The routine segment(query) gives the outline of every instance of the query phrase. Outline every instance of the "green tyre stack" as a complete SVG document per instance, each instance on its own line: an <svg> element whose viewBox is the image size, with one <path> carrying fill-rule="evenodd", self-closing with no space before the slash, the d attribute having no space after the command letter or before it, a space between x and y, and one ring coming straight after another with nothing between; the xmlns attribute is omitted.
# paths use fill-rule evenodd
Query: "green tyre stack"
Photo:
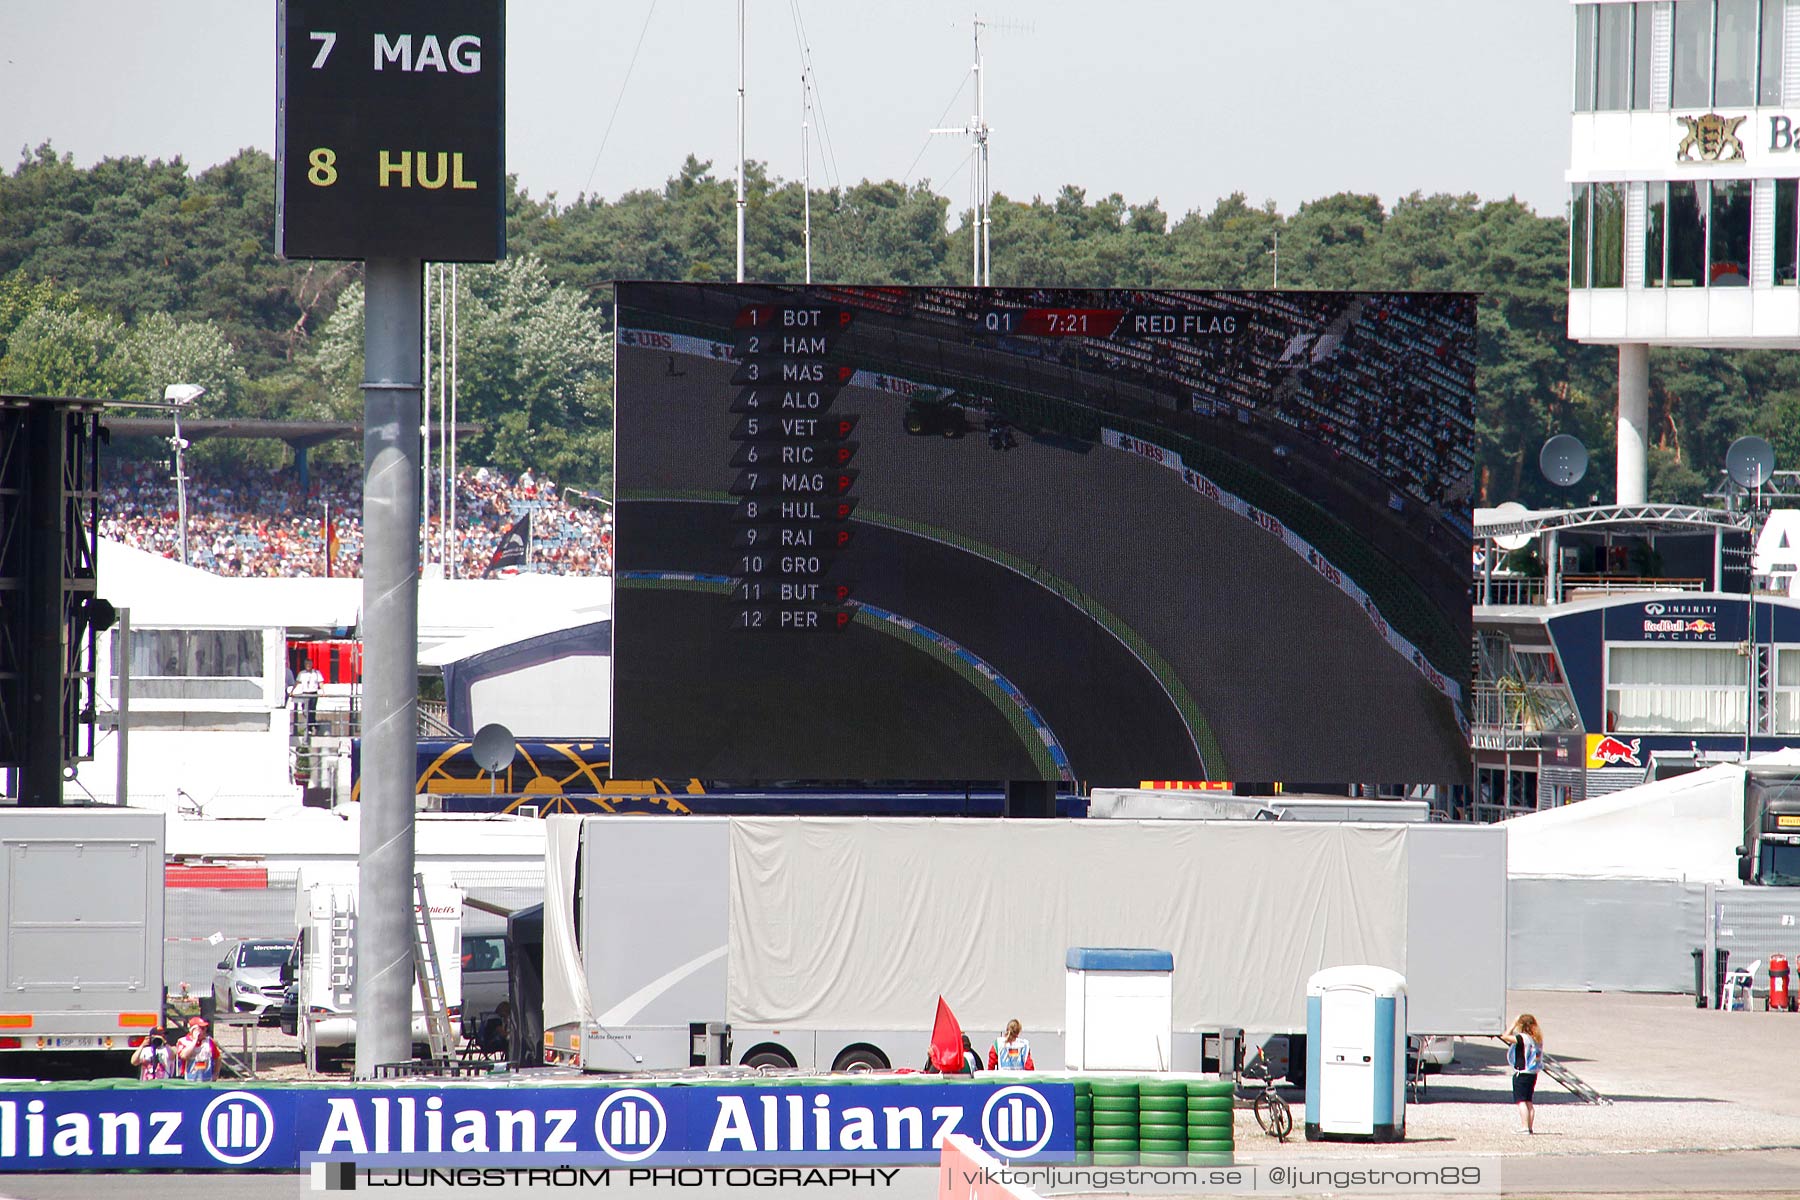
<svg viewBox="0 0 1800 1200"><path fill-rule="evenodd" d="M1187 1162L1191 1165L1219 1165L1231 1163L1234 1151L1233 1116L1235 1086L1228 1080L1205 1080L1185 1082L1185 1125Z"/></svg>
<svg viewBox="0 0 1800 1200"><path fill-rule="evenodd" d="M1090 1082L1093 1164L1098 1165L1135 1165L1140 1154L1139 1111L1138 1087L1135 1082L1108 1080Z"/></svg>
<svg viewBox="0 0 1800 1200"><path fill-rule="evenodd" d="M1186 1118L1186 1084L1180 1081L1146 1080L1139 1084L1139 1137L1140 1161L1147 1165L1185 1165L1189 1141Z"/></svg>
<svg viewBox="0 0 1800 1200"><path fill-rule="evenodd" d="M1090 1083L1084 1079L1074 1082L1074 1114L1076 1161L1077 1165L1091 1165L1093 1161L1093 1100Z"/></svg>

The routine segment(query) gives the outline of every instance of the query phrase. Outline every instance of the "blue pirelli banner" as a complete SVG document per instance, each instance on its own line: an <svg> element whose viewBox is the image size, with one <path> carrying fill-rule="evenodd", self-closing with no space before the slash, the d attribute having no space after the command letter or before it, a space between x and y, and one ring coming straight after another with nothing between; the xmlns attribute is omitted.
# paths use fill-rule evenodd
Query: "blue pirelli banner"
<svg viewBox="0 0 1800 1200"><path fill-rule="evenodd" d="M163 1168L295 1170L318 1160L351 1161L360 1167L421 1166L900 1164L936 1162L943 1138L960 1132L1006 1161L1068 1161L1074 1154L1073 1084L886 1084L797 1086L496 1087L208 1088L185 1086L0 1091L0 1171Z"/></svg>

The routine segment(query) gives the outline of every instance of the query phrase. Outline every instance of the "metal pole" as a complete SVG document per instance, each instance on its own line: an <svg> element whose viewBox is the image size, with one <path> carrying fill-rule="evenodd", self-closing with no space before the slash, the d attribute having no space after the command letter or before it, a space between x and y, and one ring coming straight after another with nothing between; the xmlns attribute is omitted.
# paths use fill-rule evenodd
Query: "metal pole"
<svg viewBox="0 0 1800 1200"><path fill-rule="evenodd" d="M448 333L448 322L445 316L445 266L439 264L439 402L438 419L439 441L436 461L438 476L438 561L441 568L447 563L448 549L446 518L447 509L449 433L447 424L448 408L447 373L444 368L447 360L446 346Z"/></svg>
<svg viewBox="0 0 1800 1200"><path fill-rule="evenodd" d="M185 443L181 435L180 416L180 407L173 409L174 429L174 446L176 457L176 478L178 493L178 513L180 562L184 565L189 565L187 508L185 493L184 454Z"/></svg>
<svg viewBox="0 0 1800 1200"><path fill-rule="evenodd" d="M458 341L459 335L458 312L459 291L458 264L451 265L450 416L449 463L450 467L449 502L449 539L447 543L450 551L447 567L448 578L458 577L458 563L460 558L455 541L457 493L458 448L456 434L458 415Z"/></svg>
<svg viewBox="0 0 1800 1200"><path fill-rule="evenodd" d="M431 337L434 326L431 281L431 264L423 266L422 302L424 315L422 345L423 373L422 380L423 410L421 487L423 508L419 538L423 560L430 562L430 482L430 407L432 371ZM441 323L441 297L438 318ZM441 263L438 269L441 276Z"/></svg>
<svg viewBox="0 0 1800 1200"><path fill-rule="evenodd" d="M810 166L809 149L810 107L810 80L804 68L802 77L803 91L803 111L802 134L804 237L805 263L805 280L809 285L812 281L812 236L810 214Z"/></svg>
<svg viewBox="0 0 1800 1200"><path fill-rule="evenodd" d="M981 217L980 167L981 109L981 67L979 51L979 34L980 24L978 18L974 24L975 57L972 69L975 81L975 110L971 120L970 131L974 140L970 164L972 269L972 286L980 287L982 283L980 226Z"/></svg>
<svg viewBox="0 0 1800 1200"><path fill-rule="evenodd" d="M122 806L128 805L128 755L131 669L131 624L129 607L119 607L113 634L119 668L116 677L115 699L116 703L117 771L115 790L115 805Z"/></svg>
<svg viewBox="0 0 1800 1200"><path fill-rule="evenodd" d="M365 438L363 598L362 625L364 643L362 777L356 952L356 1077L372 1078L376 1064L410 1059L414 974L410 940L414 855L414 792L417 708L417 616L423 275L418 259L374 259L365 266Z"/></svg>
<svg viewBox="0 0 1800 1200"><path fill-rule="evenodd" d="M991 286L990 207L991 188L989 179L988 130L985 119L985 76L984 63L979 50L980 22L976 22L976 34L977 101L979 114L978 131L980 146L980 187L981 191L980 224L983 286Z"/></svg>
<svg viewBox="0 0 1800 1200"><path fill-rule="evenodd" d="M1746 720L1743 757L1746 761L1750 757L1752 735L1755 727L1757 704L1758 647L1756 635L1755 590L1755 573L1753 567L1748 575L1747 604L1748 615L1747 664L1747 685Z"/></svg>
<svg viewBox="0 0 1800 1200"><path fill-rule="evenodd" d="M736 282L745 282L745 220L746 208L745 173L745 0L738 1L738 165L736 187L737 251Z"/></svg>

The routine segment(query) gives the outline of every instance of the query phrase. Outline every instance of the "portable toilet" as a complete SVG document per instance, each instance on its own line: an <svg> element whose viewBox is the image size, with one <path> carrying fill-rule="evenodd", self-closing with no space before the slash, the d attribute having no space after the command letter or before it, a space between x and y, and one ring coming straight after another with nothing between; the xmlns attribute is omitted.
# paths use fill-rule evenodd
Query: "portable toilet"
<svg viewBox="0 0 1800 1200"><path fill-rule="evenodd" d="M1407 1026L1405 977L1385 968L1358 965L1330 968L1313 973L1307 987L1307 1054L1305 1136L1308 1141L1325 1139L1395 1141L1404 1139Z"/></svg>
<svg viewBox="0 0 1800 1200"><path fill-rule="evenodd" d="M1169 951L1152 949L1076 947L1066 951L1066 1070L1172 1071L1172 984L1173 956Z"/></svg>

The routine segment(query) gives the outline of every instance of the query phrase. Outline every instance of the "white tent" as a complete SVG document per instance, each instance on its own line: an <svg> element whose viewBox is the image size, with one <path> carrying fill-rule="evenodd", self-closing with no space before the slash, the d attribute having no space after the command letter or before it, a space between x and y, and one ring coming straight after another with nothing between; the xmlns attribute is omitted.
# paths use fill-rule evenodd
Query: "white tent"
<svg viewBox="0 0 1800 1200"><path fill-rule="evenodd" d="M1736 850L1742 839L1745 766L1725 764L1506 821L1511 876L1654 879L1731 883L1737 880ZM1752 765L1800 765L1800 750L1789 749L1752 759Z"/></svg>
<svg viewBox="0 0 1800 1200"><path fill-rule="evenodd" d="M247 625L293 629L351 628L360 620L363 581L356 578L273 578L221 576L112 541L101 540L98 557L98 593L116 606L131 608L135 626L232 627ZM504 578L473 580L420 580L418 632L421 651L451 641L536 624L535 613L565 614L558 623L571 624L611 618L611 579L603 577L526 574Z"/></svg>

